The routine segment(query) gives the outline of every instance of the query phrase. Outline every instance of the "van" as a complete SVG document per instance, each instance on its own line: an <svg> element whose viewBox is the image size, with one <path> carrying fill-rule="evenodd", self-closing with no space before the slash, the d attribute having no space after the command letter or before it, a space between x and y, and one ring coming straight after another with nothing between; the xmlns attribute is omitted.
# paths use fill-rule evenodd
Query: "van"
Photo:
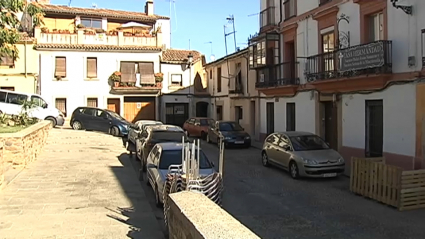
<svg viewBox="0 0 425 239"><path fill-rule="evenodd" d="M22 106L23 102L28 101L34 101L35 107L29 110L28 115L31 117L37 118L41 120L50 120L53 126L63 126L65 121L64 116L58 109L46 103L46 102L40 95L34 94L24 93L6 90L0 90L0 114L16 115L20 114L22 110Z"/></svg>

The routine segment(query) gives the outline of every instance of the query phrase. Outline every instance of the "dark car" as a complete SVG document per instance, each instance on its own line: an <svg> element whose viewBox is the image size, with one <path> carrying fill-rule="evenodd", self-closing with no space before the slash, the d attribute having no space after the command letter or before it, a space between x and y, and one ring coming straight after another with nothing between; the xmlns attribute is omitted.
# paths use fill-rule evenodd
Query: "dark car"
<svg viewBox="0 0 425 239"><path fill-rule="evenodd" d="M78 107L73 113L71 117L70 123L71 127L75 130L81 130L83 129L110 133L115 136L126 136L128 133L129 126L131 123L126 120L115 112L108 110L90 107Z"/></svg>
<svg viewBox="0 0 425 239"><path fill-rule="evenodd" d="M213 143L218 143L220 138L222 138L226 147L229 146L240 146L251 147L251 139L250 135L246 132L244 130L237 122L231 121L218 121L209 128L207 136L207 142L210 143L215 142Z"/></svg>

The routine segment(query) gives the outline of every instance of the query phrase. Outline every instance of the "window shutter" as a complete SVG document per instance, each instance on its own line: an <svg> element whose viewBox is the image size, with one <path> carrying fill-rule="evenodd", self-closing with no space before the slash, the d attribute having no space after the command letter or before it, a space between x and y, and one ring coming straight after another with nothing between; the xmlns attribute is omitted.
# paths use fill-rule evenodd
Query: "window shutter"
<svg viewBox="0 0 425 239"><path fill-rule="evenodd" d="M147 62L143 63L139 63L140 80L141 84L155 84L154 67L154 63L152 62L145 63Z"/></svg>
<svg viewBox="0 0 425 239"><path fill-rule="evenodd" d="M87 58L87 78L97 78L97 58Z"/></svg>
<svg viewBox="0 0 425 239"><path fill-rule="evenodd" d="M66 77L66 58L64 57L56 57L55 60L55 77Z"/></svg>
<svg viewBox="0 0 425 239"><path fill-rule="evenodd" d="M131 62L121 62L121 82L125 83L132 82L136 82L135 67L135 63Z"/></svg>
<svg viewBox="0 0 425 239"><path fill-rule="evenodd" d="M97 108L98 106L98 99L96 98L87 98L87 105L88 107L92 107Z"/></svg>
<svg viewBox="0 0 425 239"><path fill-rule="evenodd" d="M57 98L55 101L55 107L59 110L66 116L66 99L64 98Z"/></svg>

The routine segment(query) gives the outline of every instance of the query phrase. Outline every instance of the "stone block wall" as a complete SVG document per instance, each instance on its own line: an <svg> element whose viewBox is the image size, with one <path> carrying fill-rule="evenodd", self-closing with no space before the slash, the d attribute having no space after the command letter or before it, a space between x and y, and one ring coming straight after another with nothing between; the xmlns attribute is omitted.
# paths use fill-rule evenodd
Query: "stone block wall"
<svg viewBox="0 0 425 239"><path fill-rule="evenodd" d="M168 201L169 208L167 216L168 220L169 238L172 239L215 239L219 238L234 239L261 239L259 237L203 194L187 191L169 194Z"/></svg>
<svg viewBox="0 0 425 239"><path fill-rule="evenodd" d="M43 121L38 123L20 131L16 133L12 133L0 134L0 142L3 142L3 162L6 164L11 164L15 167L24 167L30 163L36 160L46 142L49 132L52 127L49 121Z"/></svg>

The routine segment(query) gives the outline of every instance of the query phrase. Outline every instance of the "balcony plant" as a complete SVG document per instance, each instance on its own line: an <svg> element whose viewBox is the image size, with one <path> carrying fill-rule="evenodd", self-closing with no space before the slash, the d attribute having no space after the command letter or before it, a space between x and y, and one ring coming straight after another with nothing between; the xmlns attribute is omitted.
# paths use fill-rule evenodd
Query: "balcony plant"
<svg viewBox="0 0 425 239"><path fill-rule="evenodd" d="M98 34L105 33L105 30L103 29L95 29L95 32Z"/></svg>
<svg viewBox="0 0 425 239"><path fill-rule="evenodd" d="M134 35L130 32L124 32L124 34L122 35L127 36L132 36Z"/></svg>
<svg viewBox="0 0 425 239"><path fill-rule="evenodd" d="M52 29L53 34L54 33L58 33L58 29Z"/></svg>
<svg viewBox="0 0 425 239"><path fill-rule="evenodd" d="M107 32L107 35L116 36L118 35L118 31L116 30L111 30Z"/></svg>
<svg viewBox="0 0 425 239"><path fill-rule="evenodd" d="M117 71L116 71L110 75L108 79L110 81L114 83L114 87L118 87L120 84L121 76L121 72Z"/></svg>
<svg viewBox="0 0 425 239"><path fill-rule="evenodd" d="M155 81L158 82L162 82L163 80L163 73L157 73L153 76L155 76Z"/></svg>
<svg viewBox="0 0 425 239"><path fill-rule="evenodd" d="M142 31L136 31L134 35L134 36L141 37L144 35Z"/></svg>
<svg viewBox="0 0 425 239"><path fill-rule="evenodd" d="M47 27L43 27L40 29L42 33L49 33L49 29Z"/></svg>
<svg viewBox="0 0 425 239"><path fill-rule="evenodd" d="M92 29L84 29L84 34L87 35L96 35L96 32Z"/></svg>
<svg viewBox="0 0 425 239"><path fill-rule="evenodd" d="M81 29L86 27L84 25L80 23L81 24L78 24L77 23L76 28Z"/></svg>

